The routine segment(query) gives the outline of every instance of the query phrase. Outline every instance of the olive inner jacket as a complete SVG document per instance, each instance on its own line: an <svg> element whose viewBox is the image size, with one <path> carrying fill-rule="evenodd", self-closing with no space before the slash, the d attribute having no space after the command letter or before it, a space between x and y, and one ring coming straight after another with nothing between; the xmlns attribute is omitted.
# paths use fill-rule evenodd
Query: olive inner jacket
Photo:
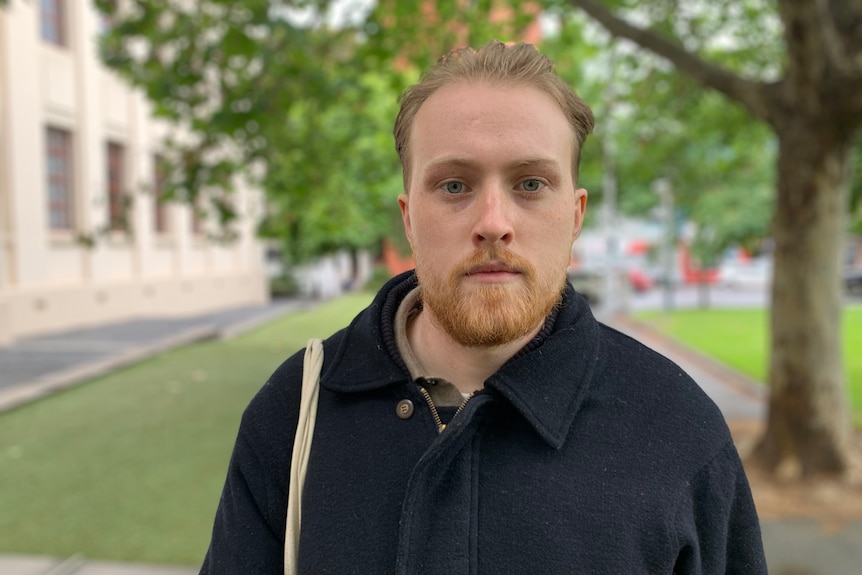
<svg viewBox="0 0 862 575"><path fill-rule="evenodd" d="M626 336L595 321L586 302L568 286L553 324L492 376L440 434L429 407L397 353L392 323L399 302L417 283L410 272L391 280L350 326L326 340L317 420L303 498L299 567L300 574L481 574L530 573L635 574L766 573L758 520L743 468L718 408L677 365ZM300 394L303 354L299 352L279 367L244 412L201 574L281 574L289 471ZM402 420L395 406L407 399L415 406L411 417Z"/></svg>

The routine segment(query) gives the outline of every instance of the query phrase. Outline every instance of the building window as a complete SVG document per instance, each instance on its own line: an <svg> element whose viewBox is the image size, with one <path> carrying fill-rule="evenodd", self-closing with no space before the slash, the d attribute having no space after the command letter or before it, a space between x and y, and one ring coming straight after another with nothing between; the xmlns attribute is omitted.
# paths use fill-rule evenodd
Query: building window
<svg viewBox="0 0 862 575"><path fill-rule="evenodd" d="M68 131L55 128L48 127L46 131L47 182L48 198L48 218L50 230L70 230L74 227L73 208L74 191L73 186L73 167L71 141L71 135Z"/></svg>
<svg viewBox="0 0 862 575"><path fill-rule="evenodd" d="M168 231L167 212L167 201L165 197L165 186L167 174L167 168L165 159L162 156L156 155L153 160L154 168L154 192L153 196L154 208L154 231L159 234L166 234Z"/></svg>
<svg viewBox="0 0 862 575"><path fill-rule="evenodd" d="M108 203L109 215L108 229L113 230L126 230L127 226L127 212L126 197L124 193L124 147L115 143L108 143L108 169L107 173L108 189Z"/></svg>
<svg viewBox="0 0 862 575"><path fill-rule="evenodd" d="M64 28L64 16L63 5L65 0L40 0L41 35L43 40L50 43L61 46L66 45L66 36Z"/></svg>

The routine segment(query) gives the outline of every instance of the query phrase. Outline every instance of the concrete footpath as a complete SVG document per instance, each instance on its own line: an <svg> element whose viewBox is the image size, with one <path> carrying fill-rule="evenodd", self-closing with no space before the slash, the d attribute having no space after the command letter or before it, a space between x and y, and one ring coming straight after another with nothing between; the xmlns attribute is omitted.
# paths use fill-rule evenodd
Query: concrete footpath
<svg viewBox="0 0 862 575"><path fill-rule="evenodd" d="M146 565L137 565L104 561L89 561L82 557L76 556L65 559L9 555L0 557L0 575L197 575L199 570L195 568Z"/></svg>
<svg viewBox="0 0 862 575"><path fill-rule="evenodd" d="M231 336L292 311L309 307L312 301L283 301L264 306L242 308L190 318L155 320L140 320L19 341L10 347L0 349L0 411L12 408L165 350L203 339ZM774 575L859 575L862 570L862 521L852 522L839 529L824 530L813 520L770 520L761 522L770 572ZM624 316L601 319L672 359L697 380L718 405L728 420L762 418L765 411L765 395L762 386L698 353ZM0 555L0 575L193 575L198 568L125 564L94 560L82 557L61 558Z"/></svg>

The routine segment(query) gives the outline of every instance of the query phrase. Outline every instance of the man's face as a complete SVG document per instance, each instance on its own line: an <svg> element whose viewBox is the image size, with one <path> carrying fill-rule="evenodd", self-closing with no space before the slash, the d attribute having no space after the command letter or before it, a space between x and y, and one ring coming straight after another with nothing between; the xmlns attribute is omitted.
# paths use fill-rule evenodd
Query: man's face
<svg viewBox="0 0 862 575"><path fill-rule="evenodd" d="M416 115L410 134L410 170L407 193L398 197L406 233L413 249L425 310L456 341L469 347L494 347L534 333L557 302L563 288L574 239L580 231L587 195L586 190L575 188L572 170L574 136L565 116L554 100L538 88L461 82L441 88L423 104Z"/></svg>

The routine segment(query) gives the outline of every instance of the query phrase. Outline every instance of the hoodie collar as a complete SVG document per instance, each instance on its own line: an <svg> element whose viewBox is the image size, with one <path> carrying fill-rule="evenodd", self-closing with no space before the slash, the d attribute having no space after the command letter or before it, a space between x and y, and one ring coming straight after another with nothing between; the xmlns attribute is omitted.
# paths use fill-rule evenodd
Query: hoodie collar
<svg viewBox="0 0 862 575"><path fill-rule="evenodd" d="M568 284L560 304L537 337L506 363L486 381L486 389L494 390L508 400L549 444L558 450L563 445L572 422L586 395L599 355L599 325L590 311L588 304ZM398 351L394 331L395 314L403 298L418 285L414 272L408 272L390 280L378 293L371 305L358 315L340 338L331 360L327 359L321 379L324 388L341 393L366 392L409 382L410 374Z"/></svg>

